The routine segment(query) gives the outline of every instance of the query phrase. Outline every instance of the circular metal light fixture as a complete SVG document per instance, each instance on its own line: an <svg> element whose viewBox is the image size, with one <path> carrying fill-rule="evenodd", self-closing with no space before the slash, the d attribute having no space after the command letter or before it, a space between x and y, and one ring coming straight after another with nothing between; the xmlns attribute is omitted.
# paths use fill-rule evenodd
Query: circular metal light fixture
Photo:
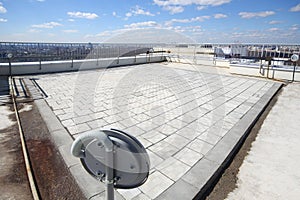
<svg viewBox="0 0 300 200"><path fill-rule="evenodd" d="M150 167L150 159L143 145L134 137L122 131L114 129L108 130L99 130L87 132L81 135L74 141L70 152L76 157L79 157L83 166L88 173L98 180L106 183L108 194L111 198L106 199L113 199L113 188L129 189L137 187L143 184L148 178Z"/></svg>

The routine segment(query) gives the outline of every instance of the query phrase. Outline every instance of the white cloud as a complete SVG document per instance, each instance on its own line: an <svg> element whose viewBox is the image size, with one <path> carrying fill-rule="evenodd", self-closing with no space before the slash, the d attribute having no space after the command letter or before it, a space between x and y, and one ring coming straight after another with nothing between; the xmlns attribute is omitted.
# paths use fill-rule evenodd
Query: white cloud
<svg viewBox="0 0 300 200"><path fill-rule="evenodd" d="M198 17L187 19L172 19L168 21L165 22L165 25L168 26L172 26L173 23L185 23L200 22L204 22L202 21L210 19L210 16L198 16Z"/></svg>
<svg viewBox="0 0 300 200"><path fill-rule="evenodd" d="M41 31L42 30L34 29L29 29L28 32L31 33L40 33Z"/></svg>
<svg viewBox="0 0 300 200"><path fill-rule="evenodd" d="M282 22L283 21L278 21L272 20L274 21L271 21L268 23L272 25L277 24L281 24Z"/></svg>
<svg viewBox="0 0 300 200"><path fill-rule="evenodd" d="M227 18L227 15L219 13L220 14L215 14L214 17L216 19Z"/></svg>
<svg viewBox="0 0 300 200"><path fill-rule="evenodd" d="M289 29L292 31L297 31L299 29L298 24L296 24L292 25L293 26Z"/></svg>
<svg viewBox="0 0 300 200"><path fill-rule="evenodd" d="M0 4L0 13L6 13L7 11L7 10L3 5L1 1Z"/></svg>
<svg viewBox="0 0 300 200"><path fill-rule="evenodd" d="M72 19L68 19L69 22L74 22L76 20Z"/></svg>
<svg viewBox="0 0 300 200"><path fill-rule="evenodd" d="M241 12L238 14L242 17L241 18L251 19L249 18L260 17L267 17L275 14L275 12L273 11L265 11L261 12Z"/></svg>
<svg viewBox="0 0 300 200"><path fill-rule="evenodd" d="M165 24L167 26L172 26L173 23L189 23L192 21L189 19L171 19L173 20L166 21Z"/></svg>
<svg viewBox="0 0 300 200"><path fill-rule="evenodd" d="M144 22L140 22L134 23L127 25L123 26L126 28L134 29L148 27L153 27L158 26L157 22L153 21L148 21Z"/></svg>
<svg viewBox="0 0 300 200"><path fill-rule="evenodd" d="M299 12L300 10L300 2L299 4L295 6L290 9L291 12Z"/></svg>
<svg viewBox="0 0 300 200"><path fill-rule="evenodd" d="M153 0L154 4L155 4L161 7L165 10L171 11L169 12L172 14L179 13L184 11L184 6L192 5L193 4L198 6L197 9L200 10L201 10L207 7L208 6L219 6L231 2L231 0Z"/></svg>
<svg viewBox="0 0 300 200"><path fill-rule="evenodd" d="M210 16L199 16L194 18L193 19L192 17L191 22L196 22L194 21L200 22L204 22L202 21L210 19Z"/></svg>
<svg viewBox="0 0 300 200"><path fill-rule="evenodd" d="M0 22L7 22L9 20L1 18L0 17Z"/></svg>
<svg viewBox="0 0 300 200"><path fill-rule="evenodd" d="M168 11L171 13L169 14L174 14L183 12L184 11L184 7L180 6L164 6L163 9Z"/></svg>
<svg viewBox="0 0 300 200"><path fill-rule="evenodd" d="M185 6L195 4L195 5L204 6L217 6L231 2L231 0L153 0L155 4L161 6L176 5Z"/></svg>
<svg viewBox="0 0 300 200"><path fill-rule="evenodd" d="M77 33L79 31L77 30L63 30L64 33Z"/></svg>
<svg viewBox="0 0 300 200"><path fill-rule="evenodd" d="M206 9L208 7L204 6L197 6L197 10L200 10L198 11Z"/></svg>
<svg viewBox="0 0 300 200"><path fill-rule="evenodd" d="M35 0L39 2L44 2L46 0Z"/></svg>
<svg viewBox="0 0 300 200"><path fill-rule="evenodd" d="M204 22L202 21L210 19L210 16L198 16L198 17L187 19L172 19L168 21L165 22L165 25L168 26L172 26L173 23L185 23L200 22Z"/></svg>
<svg viewBox="0 0 300 200"><path fill-rule="evenodd" d="M271 32L275 32L281 29L277 28L271 28L267 30Z"/></svg>
<svg viewBox="0 0 300 200"><path fill-rule="evenodd" d="M137 5L132 9L131 8L130 12L126 13L126 17L128 18L128 17L140 15L151 16L155 16L155 14L154 14L149 11L147 11Z"/></svg>
<svg viewBox="0 0 300 200"><path fill-rule="evenodd" d="M144 22L135 23L127 25L122 29L113 30L109 31L105 31L94 35L85 35L85 39L89 41L95 41L97 42L102 41L112 43L122 43L126 42L133 43L155 43L166 42L166 43L170 42L174 43L175 42L185 42L187 37L186 35L178 35L179 33L188 32L194 34L199 33L199 35L201 30L202 31L200 26L174 26L166 27L162 28L162 25L152 21ZM192 40L189 39L190 44Z"/></svg>
<svg viewBox="0 0 300 200"><path fill-rule="evenodd" d="M102 32L98 34L95 35L98 37L107 37L112 35L113 33L114 35L113 31L106 31Z"/></svg>
<svg viewBox="0 0 300 200"><path fill-rule="evenodd" d="M299 29L298 27L291 27L290 30L295 31Z"/></svg>
<svg viewBox="0 0 300 200"><path fill-rule="evenodd" d="M124 15L127 17L127 18L132 16L132 13L129 12Z"/></svg>
<svg viewBox="0 0 300 200"><path fill-rule="evenodd" d="M69 12L67 13L70 17L75 18L79 18L90 19L94 19L98 18L98 15L94 13L77 12L76 12Z"/></svg>
<svg viewBox="0 0 300 200"><path fill-rule="evenodd" d="M33 25L30 27L37 28L46 28L50 29L58 26L62 26L62 24L55 22L50 22L41 24Z"/></svg>
<svg viewBox="0 0 300 200"><path fill-rule="evenodd" d="M112 17L113 16L117 18L121 18L120 14L119 16L117 12L113 11L112 13ZM128 18L128 17L127 16L127 18Z"/></svg>
<svg viewBox="0 0 300 200"><path fill-rule="evenodd" d="M136 15L143 15L150 16L154 16L154 14L153 14L148 11L143 10L143 9L138 6L135 6L137 7L133 10L132 11L133 14Z"/></svg>
<svg viewBox="0 0 300 200"><path fill-rule="evenodd" d="M193 35L198 34L202 34L202 31L201 26L176 26L174 27L170 27L167 29L172 30L179 33L192 33Z"/></svg>

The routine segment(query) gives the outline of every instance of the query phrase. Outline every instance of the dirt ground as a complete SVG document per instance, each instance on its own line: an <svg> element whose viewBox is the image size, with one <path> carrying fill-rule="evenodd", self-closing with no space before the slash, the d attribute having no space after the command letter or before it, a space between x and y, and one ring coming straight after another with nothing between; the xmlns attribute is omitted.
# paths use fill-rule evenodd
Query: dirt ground
<svg viewBox="0 0 300 200"><path fill-rule="evenodd" d="M226 199L227 195L231 192L236 188L237 179L237 175L239 171L239 169L248 153L251 148L252 142L255 141L257 135L259 131L264 120L270 111L273 105L276 103L278 95L280 95L280 91L271 101L264 112L261 116L258 121L254 126L248 136L241 148L234 158L232 162L229 166L225 171L222 176L218 181L215 186L212 190L210 194L206 197L206 200L221 200Z"/></svg>
<svg viewBox="0 0 300 200"><path fill-rule="evenodd" d="M39 191L41 198L47 200L56 200L69 199L73 200L86 199L84 197L64 163L59 153L53 144L52 144L48 130L40 115L38 110L33 103L26 103L31 105L32 109L29 111L20 113L21 122L24 133L29 154L34 173L34 175ZM17 106L22 107L22 103Z"/></svg>
<svg viewBox="0 0 300 200"><path fill-rule="evenodd" d="M18 128L16 121L15 114L13 113L9 115L10 120L15 123L11 126L7 128L0 131L0 200L31 200L32 198L30 189L27 177L21 146L20 138ZM0 109L4 109L9 108L9 110L13 111L13 106L8 104L9 105L1 105Z"/></svg>

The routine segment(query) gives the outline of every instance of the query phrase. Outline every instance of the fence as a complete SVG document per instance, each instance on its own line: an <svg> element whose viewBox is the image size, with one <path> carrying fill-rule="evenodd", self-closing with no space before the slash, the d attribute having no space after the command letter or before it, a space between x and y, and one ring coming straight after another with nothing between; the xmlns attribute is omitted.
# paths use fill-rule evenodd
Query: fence
<svg viewBox="0 0 300 200"><path fill-rule="evenodd" d="M13 54L12 62L27 62L46 61L69 60L95 59L102 58L124 57L129 56L134 56L145 53L149 52L153 47L152 45L128 44L125 45L121 44L103 44L81 43L33 43L11 42L0 42L0 63L8 62L8 54Z"/></svg>
<svg viewBox="0 0 300 200"><path fill-rule="evenodd" d="M260 59L264 59L268 57L278 60L285 60L291 57L291 55L296 54L300 55L300 45L280 44L176 44L117 44L80 43L36 43L14 42L0 42L0 62L8 62L7 54L12 54L13 56L12 62L24 62L45 61L68 60L96 59L101 58L107 58L133 56L139 55L153 50L164 53L165 52L170 51L170 56L173 57L188 59L192 61L201 60L213 60L214 57L223 58L229 58L233 60L237 58Z"/></svg>

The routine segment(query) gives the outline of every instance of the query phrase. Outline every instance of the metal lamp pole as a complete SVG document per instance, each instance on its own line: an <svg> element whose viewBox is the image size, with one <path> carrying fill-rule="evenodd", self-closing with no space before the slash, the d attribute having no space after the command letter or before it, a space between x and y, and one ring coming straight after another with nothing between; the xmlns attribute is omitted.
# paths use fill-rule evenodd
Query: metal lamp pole
<svg viewBox="0 0 300 200"><path fill-rule="evenodd" d="M291 57L291 61L293 62L294 66L292 80L292 82L294 82L296 70L296 66L297 62L299 59L299 55L295 54L294 53Z"/></svg>
<svg viewBox="0 0 300 200"><path fill-rule="evenodd" d="M9 60L9 75L12 76L12 71L11 60L13 56L13 54L9 53L7 56Z"/></svg>

